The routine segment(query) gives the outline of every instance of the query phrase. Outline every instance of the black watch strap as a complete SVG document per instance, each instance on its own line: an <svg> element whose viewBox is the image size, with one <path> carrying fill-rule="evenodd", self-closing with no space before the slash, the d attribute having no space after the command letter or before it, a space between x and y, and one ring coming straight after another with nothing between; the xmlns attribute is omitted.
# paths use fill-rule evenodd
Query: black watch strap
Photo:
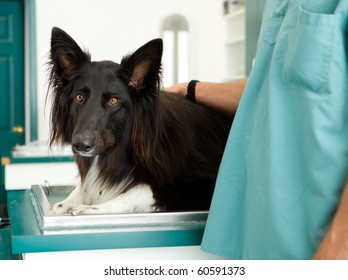
<svg viewBox="0 0 348 280"><path fill-rule="evenodd" d="M200 81L196 80L191 80L188 84L187 88L187 92L186 97L192 101L192 102L196 102L195 92L196 84Z"/></svg>

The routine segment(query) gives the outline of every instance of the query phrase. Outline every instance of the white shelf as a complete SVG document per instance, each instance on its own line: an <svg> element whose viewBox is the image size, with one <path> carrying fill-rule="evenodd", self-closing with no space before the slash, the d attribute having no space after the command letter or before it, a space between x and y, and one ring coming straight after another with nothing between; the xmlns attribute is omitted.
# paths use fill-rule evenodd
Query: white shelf
<svg viewBox="0 0 348 280"><path fill-rule="evenodd" d="M224 57L225 65L225 81L231 81L240 80L245 78L246 61L245 57L246 51L246 29L245 24L246 12L245 7L239 7L234 10L230 11L230 13L224 16L224 31L225 59Z"/></svg>
<svg viewBox="0 0 348 280"><path fill-rule="evenodd" d="M224 17L226 20L236 18L234 17L244 16L245 14L245 7L239 7L241 8L237 8L237 9L232 11L224 16Z"/></svg>
<svg viewBox="0 0 348 280"><path fill-rule="evenodd" d="M228 42L227 40L225 44L228 45L230 45L244 42L245 40L245 36L239 36L241 37L236 37L232 39L229 39Z"/></svg>

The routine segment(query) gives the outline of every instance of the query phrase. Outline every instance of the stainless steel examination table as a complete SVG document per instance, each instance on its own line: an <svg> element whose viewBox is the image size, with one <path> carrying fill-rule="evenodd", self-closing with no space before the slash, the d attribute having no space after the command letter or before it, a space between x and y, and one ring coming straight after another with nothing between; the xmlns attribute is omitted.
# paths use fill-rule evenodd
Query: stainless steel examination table
<svg viewBox="0 0 348 280"><path fill-rule="evenodd" d="M138 248L183 246L198 246L201 242L208 212L174 212L131 214L87 215L83 216L61 215L54 215L50 208L55 201L60 200L72 190L67 187L35 185L29 190L16 190L8 192L8 205L11 224L12 254L29 254L27 253L85 250Z"/></svg>

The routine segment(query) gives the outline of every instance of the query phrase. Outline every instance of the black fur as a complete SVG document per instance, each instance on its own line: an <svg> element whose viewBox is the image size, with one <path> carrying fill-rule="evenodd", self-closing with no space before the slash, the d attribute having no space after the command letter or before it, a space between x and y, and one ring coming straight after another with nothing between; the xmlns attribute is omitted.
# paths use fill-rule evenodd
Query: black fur
<svg viewBox="0 0 348 280"><path fill-rule="evenodd" d="M125 56L119 64L109 61L92 62L89 54L85 53L69 35L59 28L53 28L51 41L50 64L51 68L49 81L53 96L52 101L51 123L52 127L51 143L72 144L82 181L84 180L92 164L94 157L98 156L99 177L103 182L99 191L106 191L127 178L127 189L139 183L145 183L151 186L159 208L169 210L203 210L209 208L218 169L232 120L232 118L222 113L191 102L187 99L176 95L160 91L161 71L162 39L156 39L149 42L130 55Z"/></svg>

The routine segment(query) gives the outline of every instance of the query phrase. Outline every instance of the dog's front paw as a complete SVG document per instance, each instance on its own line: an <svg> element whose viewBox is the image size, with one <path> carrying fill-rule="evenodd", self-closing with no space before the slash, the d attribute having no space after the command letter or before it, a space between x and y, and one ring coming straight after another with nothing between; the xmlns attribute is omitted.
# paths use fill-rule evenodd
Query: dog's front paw
<svg viewBox="0 0 348 280"><path fill-rule="evenodd" d="M71 215L75 216L79 215L94 214L100 214L100 210L99 208L95 206L83 205L80 205L73 207L70 212Z"/></svg>
<svg viewBox="0 0 348 280"><path fill-rule="evenodd" d="M53 214L70 214L73 208L73 205L67 201L62 201L57 203L52 207L52 211L55 213Z"/></svg>

